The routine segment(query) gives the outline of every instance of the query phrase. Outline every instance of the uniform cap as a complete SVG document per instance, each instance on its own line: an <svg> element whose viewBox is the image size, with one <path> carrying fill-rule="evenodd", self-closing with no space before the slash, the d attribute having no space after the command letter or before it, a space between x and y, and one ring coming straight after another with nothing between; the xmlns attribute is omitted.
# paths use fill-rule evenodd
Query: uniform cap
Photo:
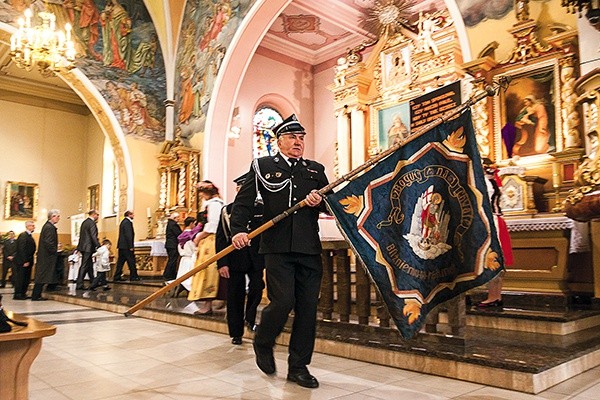
<svg viewBox="0 0 600 400"><path fill-rule="evenodd" d="M243 185L246 180L246 174L245 174L238 177L233 180L234 183L239 186Z"/></svg>
<svg viewBox="0 0 600 400"><path fill-rule="evenodd" d="M304 128L299 122L295 114L292 114L281 123L273 128L273 132L278 139L282 134L296 133L301 133L305 134L306 133Z"/></svg>

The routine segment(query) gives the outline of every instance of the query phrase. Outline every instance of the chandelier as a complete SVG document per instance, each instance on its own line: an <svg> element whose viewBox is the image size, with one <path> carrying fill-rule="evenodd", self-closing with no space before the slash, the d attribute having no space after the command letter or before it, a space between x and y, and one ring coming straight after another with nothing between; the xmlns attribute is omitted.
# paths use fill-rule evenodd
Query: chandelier
<svg viewBox="0 0 600 400"><path fill-rule="evenodd" d="M585 11L585 16L589 21L592 26L598 30L600 30L600 0L562 0L561 5L564 7L566 7L569 13L578 13L580 18Z"/></svg>
<svg viewBox="0 0 600 400"><path fill-rule="evenodd" d="M65 24L65 31L56 30L56 16L50 12L40 12L35 16L29 7L24 13L24 17L18 20L19 29L11 37L11 56L16 65L29 71L35 66L44 77L51 77L55 72L74 68L75 53L75 46L71 36L71 27L69 23ZM39 23L32 26L32 19L37 19Z"/></svg>

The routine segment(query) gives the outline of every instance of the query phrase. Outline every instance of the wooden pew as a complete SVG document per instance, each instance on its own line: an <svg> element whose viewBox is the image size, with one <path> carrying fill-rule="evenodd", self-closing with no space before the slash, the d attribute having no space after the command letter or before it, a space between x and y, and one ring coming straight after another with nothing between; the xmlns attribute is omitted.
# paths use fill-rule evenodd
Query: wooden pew
<svg viewBox="0 0 600 400"><path fill-rule="evenodd" d="M0 364L1 368L0 379L0 399L5 400L19 400L28 399L29 393L28 385L29 379L29 371L32 363L39 353L41 348L43 337L54 335L56 331L56 327L52 325L8 311L6 311L7 316L16 321L27 322L28 326L24 327L14 326L11 332L5 333L0 333Z"/></svg>

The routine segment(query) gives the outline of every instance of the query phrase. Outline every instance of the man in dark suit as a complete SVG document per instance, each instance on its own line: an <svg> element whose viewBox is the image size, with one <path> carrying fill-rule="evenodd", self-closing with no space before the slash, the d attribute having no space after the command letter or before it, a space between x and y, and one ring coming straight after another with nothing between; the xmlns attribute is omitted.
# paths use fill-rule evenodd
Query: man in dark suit
<svg viewBox="0 0 600 400"><path fill-rule="evenodd" d="M179 213L174 212L169 215L167 223L165 235L166 238L165 245L168 257L167 263L163 275L164 279L168 281L176 279L179 256L178 245L178 237L182 232L182 230L178 223Z"/></svg>
<svg viewBox="0 0 600 400"><path fill-rule="evenodd" d="M238 345L242 344L242 338L244 330L244 322L251 330L255 332L257 308L261 301L263 290L265 286L263 279L264 263L264 258L258 251L258 246L250 246L230 253L217 261L217 265L220 276L227 280L227 317L228 329L232 344ZM231 244L230 217L234 203L229 203L221 212L221 216L215 239L216 252L220 252ZM248 232L260 227L262 220L262 203L256 203L252 219L248 227ZM247 177L243 175L235 180L238 192ZM246 294L246 285L248 289Z"/></svg>
<svg viewBox="0 0 600 400"><path fill-rule="evenodd" d="M280 153L276 155L255 159L243 185L236 197L231 218L232 243L237 250L249 245L247 226L253 214L255 201L259 193L264 202L263 221L270 220L301 200L305 200L307 205L262 233L260 241L260 253L264 254L267 273L267 289L270 302L262 311L261 322L255 335L254 344L257 365L266 374L274 374L276 369L273 354L275 339L281 332L292 308L295 312L289 347L287 379L305 387L315 388L319 385L317 379L309 373L307 367L310 363L314 347L316 328L316 314L322 271L318 218L322 198L316 191L329 184L322 165L314 161L303 159L305 130L293 114L274 129Z"/></svg>
<svg viewBox="0 0 600 400"><path fill-rule="evenodd" d="M140 281L135 264L134 247L134 230L133 225L134 211L129 210L124 213L124 218L121 222L119 228L119 235L117 244L118 252L118 256L115 274L114 277L114 281L125 281L125 278L122 276L124 263L127 262L130 274L130 281Z"/></svg>
<svg viewBox="0 0 600 400"><path fill-rule="evenodd" d="M6 284L6 278L9 271L11 271L11 282L14 288L14 258L16 251L16 240L14 231L8 231L8 236L3 245L3 258L2 277L0 283L0 288L4 288Z"/></svg>
<svg viewBox="0 0 600 400"><path fill-rule="evenodd" d="M56 266L58 259L58 237L56 224L60 221L60 214L59 210L53 209L48 212L48 219L42 228L40 234L34 283L31 299L35 301L47 300L41 296L43 288L45 284L58 284L58 278L56 272Z"/></svg>
<svg viewBox="0 0 600 400"><path fill-rule="evenodd" d="M35 226L34 221L27 221L25 224L26 230L19 235L16 241L16 246L17 248L14 259L14 267L13 272L15 276L14 284L15 288L13 300L24 300L28 298L26 294L29 283L31 279L31 272L33 267L36 248L36 244L32 236Z"/></svg>
<svg viewBox="0 0 600 400"><path fill-rule="evenodd" d="M81 266L78 274L76 288L78 290L87 290L84 286L84 281L86 274L89 278L91 283L94 278L92 255L100 245L98 238L98 230L96 222L97 222L99 215L96 210L90 210L88 213L88 218L85 219L81 225L78 245L77 249L81 254Z"/></svg>

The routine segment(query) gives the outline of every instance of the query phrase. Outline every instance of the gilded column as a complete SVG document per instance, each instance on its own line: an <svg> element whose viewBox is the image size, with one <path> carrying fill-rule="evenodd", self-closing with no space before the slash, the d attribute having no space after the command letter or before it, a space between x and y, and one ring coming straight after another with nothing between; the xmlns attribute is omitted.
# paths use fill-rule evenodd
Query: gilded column
<svg viewBox="0 0 600 400"><path fill-rule="evenodd" d="M581 141L578 128L580 121L579 114L577 110L577 95L575 92L575 73L573 57L568 57L560 60L561 97L562 105L561 115L562 119L562 130L564 138L564 142L565 148L574 148L581 147Z"/></svg>

